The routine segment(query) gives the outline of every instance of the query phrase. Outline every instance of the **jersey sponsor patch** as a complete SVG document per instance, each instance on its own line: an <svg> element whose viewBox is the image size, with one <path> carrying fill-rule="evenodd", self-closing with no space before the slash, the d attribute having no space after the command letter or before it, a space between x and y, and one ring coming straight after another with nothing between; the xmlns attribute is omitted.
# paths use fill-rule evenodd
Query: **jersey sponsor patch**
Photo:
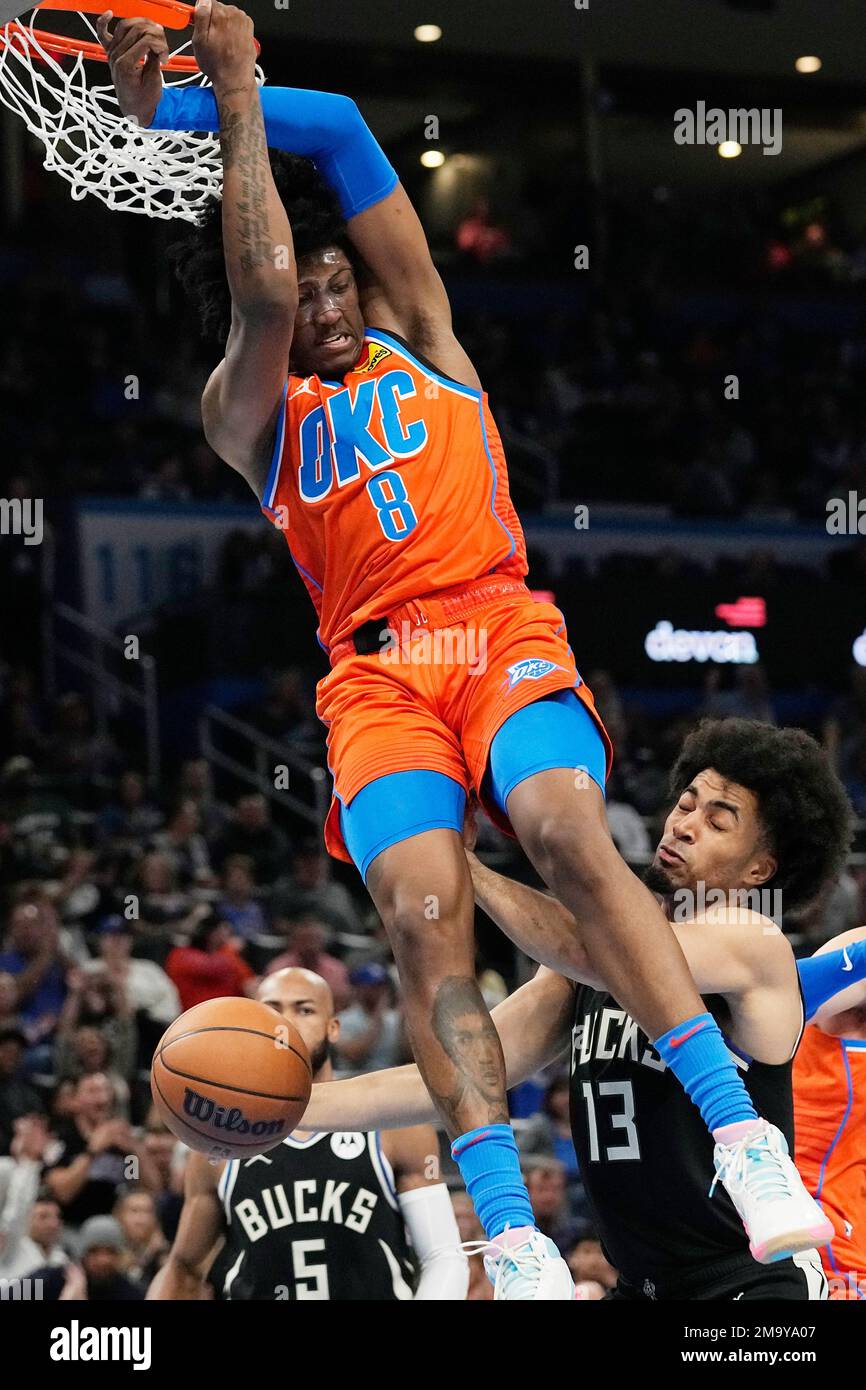
<svg viewBox="0 0 866 1390"><path fill-rule="evenodd" d="M332 1135L330 1143L331 1150L336 1157L346 1160L356 1159L366 1148L365 1134L358 1132L337 1132Z"/></svg>
<svg viewBox="0 0 866 1390"><path fill-rule="evenodd" d="M388 357L393 355L392 350L380 344L369 342L367 345L367 360L361 365L359 364L354 370L361 372L368 372L373 370L383 361Z"/></svg>
<svg viewBox="0 0 866 1390"><path fill-rule="evenodd" d="M565 669L546 659L532 658L525 658L506 669L508 678L507 685L509 689L513 689L522 679L539 680L552 671Z"/></svg>

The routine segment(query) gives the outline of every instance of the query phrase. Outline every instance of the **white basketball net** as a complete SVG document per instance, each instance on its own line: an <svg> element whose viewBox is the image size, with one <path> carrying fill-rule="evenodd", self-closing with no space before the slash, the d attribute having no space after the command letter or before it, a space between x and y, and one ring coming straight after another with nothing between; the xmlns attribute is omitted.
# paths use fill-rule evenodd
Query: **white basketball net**
<svg viewBox="0 0 866 1390"><path fill-rule="evenodd" d="M111 208L158 218L197 221L206 204L222 191L222 168L218 139L210 134L145 130L121 113L112 84L88 85L87 60L82 54L56 56L45 49L33 33L38 7L26 22L0 29L0 101L24 120L28 129L45 145L44 167L67 180L76 201L91 193ZM209 85L203 74L164 74L164 80L183 85ZM98 43L98 34L86 14L78 15ZM180 54L190 47L189 41L173 51ZM260 68L256 69L258 83L265 81Z"/></svg>

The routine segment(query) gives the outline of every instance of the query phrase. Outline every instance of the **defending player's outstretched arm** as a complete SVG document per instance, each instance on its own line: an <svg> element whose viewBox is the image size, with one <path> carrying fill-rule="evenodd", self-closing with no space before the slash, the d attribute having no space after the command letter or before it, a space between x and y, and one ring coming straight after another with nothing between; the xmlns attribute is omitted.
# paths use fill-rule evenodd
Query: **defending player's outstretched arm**
<svg viewBox="0 0 866 1390"><path fill-rule="evenodd" d="M148 1300L198 1300L204 1296L204 1272L211 1252L222 1230L221 1208L217 1195L217 1186L222 1168L221 1164L213 1165L203 1154L191 1153L188 1159L184 1179L184 1202L175 1239L165 1263L152 1280L146 1295Z"/></svg>
<svg viewBox="0 0 866 1390"><path fill-rule="evenodd" d="M438 1113L414 1064L313 1086L312 1097L304 1118L305 1126L326 1132L363 1129L390 1129L439 1121ZM574 991L567 979L541 967L535 977L496 1007L491 1015L502 1043L508 1087L513 1087L559 1056L569 1042L574 1004Z"/></svg>
<svg viewBox="0 0 866 1390"><path fill-rule="evenodd" d="M804 996L806 1020L814 1022L821 1029L833 1033L838 1032L837 1019L852 1010L866 1008L866 926L862 926L838 935L809 957L797 963Z"/></svg>
<svg viewBox="0 0 866 1390"><path fill-rule="evenodd" d="M700 994L722 994L735 1012L741 1044L762 1062L777 1063L788 1060L799 1035L801 1015L793 954L789 944L773 921L745 909L725 907L697 915L691 920L672 924ZM523 952L573 981L606 990L608 984L597 977L581 944L579 925L563 905L546 894L494 872L466 850L477 903Z"/></svg>

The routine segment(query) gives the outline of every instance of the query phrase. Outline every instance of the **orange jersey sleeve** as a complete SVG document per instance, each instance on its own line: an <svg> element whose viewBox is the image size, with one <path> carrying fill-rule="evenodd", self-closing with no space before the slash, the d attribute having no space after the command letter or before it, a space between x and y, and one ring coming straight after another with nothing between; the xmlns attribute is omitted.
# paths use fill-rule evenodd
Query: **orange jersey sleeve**
<svg viewBox="0 0 866 1390"><path fill-rule="evenodd" d="M262 500L263 511L283 533L318 614L320 642L328 649L370 618L383 617L405 601L497 571L523 578L527 570L524 538L510 498L504 452L485 394L445 378L392 334L368 328L360 360L341 382L290 376L279 418L272 465Z"/></svg>
<svg viewBox="0 0 866 1390"><path fill-rule="evenodd" d="M794 1062L793 1081L795 1115L795 1161L806 1186L833 1222L836 1234L829 1248L821 1253L828 1274L855 1271L866 1292L866 1042L831 1036L812 1025L807 1026Z"/></svg>

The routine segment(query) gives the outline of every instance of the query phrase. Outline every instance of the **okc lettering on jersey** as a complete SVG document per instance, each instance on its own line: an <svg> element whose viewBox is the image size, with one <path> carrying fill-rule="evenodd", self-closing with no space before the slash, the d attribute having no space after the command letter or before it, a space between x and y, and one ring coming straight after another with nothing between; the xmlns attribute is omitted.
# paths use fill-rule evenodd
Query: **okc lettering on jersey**
<svg viewBox="0 0 866 1390"><path fill-rule="evenodd" d="M366 1231L379 1200L377 1194L363 1187L357 1189L354 1197L346 1196L351 1186L350 1182L327 1179L321 1192L316 1179L304 1179L293 1182L290 1196L282 1182L271 1188L264 1188L260 1195L260 1203L250 1197L233 1204L233 1210L250 1241L254 1243L271 1231L309 1222L332 1222L362 1234Z"/></svg>
<svg viewBox="0 0 866 1390"><path fill-rule="evenodd" d="M599 1011L584 1016L583 1022L572 1028L571 1069L573 1075L579 1066L588 1064L591 1060L606 1061L628 1057L632 1060L657 1071L665 1071L665 1064L651 1047L633 1019L620 1008L605 1007Z"/></svg>
<svg viewBox="0 0 866 1390"><path fill-rule="evenodd" d="M418 394L410 372L395 368L378 377L360 382L354 390L344 387L307 415L300 425L298 483L300 497L309 504L316 504L328 495L336 481L339 488L360 478L362 464L373 473L397 462L417 456L428 442L427 424L419 417L408 419L413 412L402 404ZM370 429L375 426L385 444Z"/></svg>

